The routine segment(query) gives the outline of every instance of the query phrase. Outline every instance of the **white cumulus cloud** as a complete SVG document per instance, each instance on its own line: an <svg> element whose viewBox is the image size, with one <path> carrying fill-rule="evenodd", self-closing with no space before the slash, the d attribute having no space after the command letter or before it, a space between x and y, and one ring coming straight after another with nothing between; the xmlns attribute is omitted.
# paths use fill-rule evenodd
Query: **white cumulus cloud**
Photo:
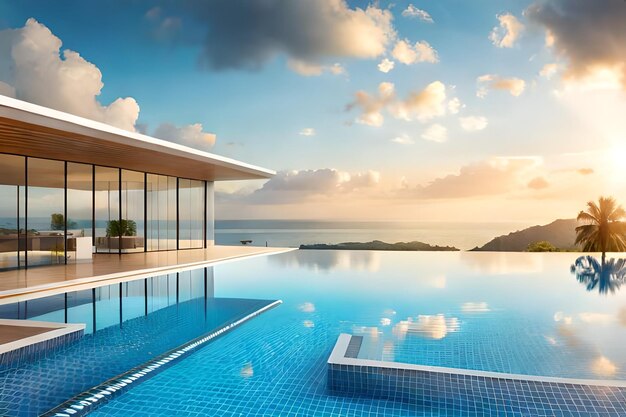
<svg viewBox="0 0 626 417"><path fill-rule="evenodd" d="M450 114L457 114L463 106L461 102L458 98L454 97L448 101L448 110Z"/></svg>
<svg viewBox="0 0 626 417"><path fill-rule="evenodd" d="M499 26L494 27L490 33L489 38L496 47L503 48L512 48L526 27L513 15L507 12L506 14L498 15L497 18L499 22Z"/></svg>
<svg viewBox="0 0 626 417"><path fill-rule="evenodd" d="M406 40L398 40L395 45L391 53L394 58L403 64L408 65L425 62L430 63L435 63L439 62L438 53L427 41L418 41L412 46L409 41L405 39Z"/></svg>
<svg viewBox="0 0 626 417"><path fill-rule="evenodd" d="M384 58L377 66L380 72L387 73L389 72L394 68L395 64L395 62L388 59L389 58Z"/></svg>
<svg viewBox="0 0 626 417"><path fill-rule="evenodd" d="M415 143L415 141L409 136L405 134L396 137L391 140L391 142L402 145L410 145Z"/></svg>
<svg viewBox="0 0 626 417"><path fill-rule="evenodd" d="M299 135L304 136L315 136L316 134L316 132L314 128L303 128L299 133Z"/></svg>
<svg viewBox="0 0 626 417"><path fill-rule="evenodd" d="M345 68L341 64L337 63L330 65L323 65L294 59L290 59L287 64L290 69L300 75L305 76L319 76L325 73L333 75L341 75L346 73Z"/></svg>
<svg viewBox="0 0 626 417"><path fill-rule="evenodd" d="M402 11L402 16L410 18L417 18L422 21L430 23L435 23L429 13L422 9L418 8L412 4L409 4L406 9Z"/></svg>
<svg viewBox="0 0 626 417"><path fill-rule="evenodd" d="M540 76L549 79L557 73L558 69L558 64L554 63L548 63L543 66L539 73Z"/></svg>
<svg viewBox="0 0 626 417"><path fill-rule="evenodd" d="M447 128L439 124L433 124L424 130L421 136L423 139L435 142L441 143L447 141Z"/></svg>
<svg viewBox="0 0 626 417"><path fill-rule="evenodd" d="M23 28L0 30L0 94L8 96L111 125L129 131L143 131L137 123L140 107L133 97L119 98L108 104L101 103L99 97L104 86L101 72L97 66L81 57L79 53L68 49L61 50L62 41L45 26L32 18L27 20ZM190 146L205 149L213 145L215 141L215 135L203 132L201 123L178 127L168 123L164 123L158 127L155 133L157 137Z"/></svg>
<svg viewBox="0 0 626 417"><path fill-rule="evenodd" d="M81 57L79 53L66 49L61 51L62 41L45 26L32 18L28 20L23 28L0 30L0 79L2 92L15 98L109 124L132 132L140 112L139 105L132 97L120 98L105 106L97 99L104 85L101 72L95 65Z"/></svg>
<svg viewBox="0 0 626 417"><path fill-rule="evenodd" d="M358 91L355 95L355 100L347 106L348 111L355 108L361 110L356 122L377 127L382 125L384 121L383 111L387 111L394 118L408 121L415 120L426 122L432 119L446 114L447 106L445 85L439 81L434 81L426 86L422 91L412 92L404 99L397 99L395 91L395 84L388 82L379 83L378 94L373 95L364 91Z"/></svg>
<svg viewBox="0 0 626 417"><path fill-rule="evenodd" d="M480 116L470 116L466 117L462 117L458 119L462 128L467 131L477 131L485 129L488 125L488 121L486 117Z"/></svg>
<svg viewBox="0 0 626 417"><path fill-rule="evenodd" d="M526 85L525 80L514 77L502 77L496 74L485 74L477 78L477 82L478 88L476 93L478 97L483 98L488 94L489 90L495 90L506 91L516 98L524 92Z"/></svg>
<svg viewBox="0 0 626 417"><path fill-rule="evenodd" d="M200 123L183 126L176 126L170 123L161 123L154 133L154 136L158 138L163 139L201 150L206 150L210 148L215 144L216 136L213 134L204 132L203 127Z"/></svg>

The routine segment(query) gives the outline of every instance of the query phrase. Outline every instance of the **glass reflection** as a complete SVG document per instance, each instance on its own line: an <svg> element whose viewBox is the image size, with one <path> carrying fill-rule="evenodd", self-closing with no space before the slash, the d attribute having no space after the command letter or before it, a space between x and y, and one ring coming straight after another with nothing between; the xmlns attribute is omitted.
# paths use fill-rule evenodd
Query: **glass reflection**
<svg viewBox="0 0 626 417"><path fill-rule="evenodd" d="M23 233L24 221L23 214L25 205L23 202L25 191L24 187L25 183L25 161L24 157L9 155L0 155L0 271L11 269L18 268L20 264L24 266L23 252L20 258L20 251L24 251L24 242L19 240L24 237Z"/></svg>
<svg viewBox="0 0 626 417"><path fill-rule="evenodd" d="M65 222L64 218L65 208L64 202L65 198L64 184L65 162L33 158L28 158L28 201L27 236L28 266L59 264L65 263Z"/></svg>
<svg viewBox="0 0 626 417"><path fill-rule="evenodd" d="M144 225L143 221L144 213L144 173L126 170L122 170L122 217L120 225L124 229L121 230L122 240L121 250L123 253L134 252L142 252L144 249Z"/></svg>
<svg viewBox="0 0 626 417"><path fill-rule="evenodd" d="M101 253L118 253L120 248L120 214L119 193L120 173L119 169L96 166L95 171L95 198L96 252Z"/></svg>
<svg viewBox="0 0 626 417"><path fill-rule="evenodd" d="M91 165L75 163L67 163L67 247L68 263L73 263L77 261L91 259L92 248L93 244L92 237L93 230L92 213L92 175L93 169Z"/></svg>
<svg viewBox="0 0 626 417"><path fill-rule="evenodd" d="M146 220L147 228L147 251L176 250L176 178L160 175L148 174L146 186L147 196L147 216Z"/></svg>
<svg viewBox="0 0 626 417"><path fill-rule="evenodd" d="M202 181L183 179L179 179L179 249L200 248L204 247L203 236L204 186Z"/></svg>
<svg viewBox="0 0 626 417"><path fill-rule="evenodd" d="M580 256L571 267L571 272L574 273L578 281L582 284L586 286L587 291L597 291L601 294L613 293L617 292L626 279L626 259L618 259L612 258L602 263L592 256Z"/></svg>

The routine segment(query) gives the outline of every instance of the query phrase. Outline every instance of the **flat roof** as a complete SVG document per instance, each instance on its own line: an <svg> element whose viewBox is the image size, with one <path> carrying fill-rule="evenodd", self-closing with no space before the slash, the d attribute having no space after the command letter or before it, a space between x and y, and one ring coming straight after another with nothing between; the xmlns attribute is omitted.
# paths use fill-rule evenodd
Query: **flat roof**
<svg viewBox="0 0 626 417"><path fill-rule="evenodd" d="M0 95L0 153L5 153L115 167L144 172L208 181L257 179L266 179L276 174L274 171L142 134L128 131L105 124L52 109Z"/></svg>

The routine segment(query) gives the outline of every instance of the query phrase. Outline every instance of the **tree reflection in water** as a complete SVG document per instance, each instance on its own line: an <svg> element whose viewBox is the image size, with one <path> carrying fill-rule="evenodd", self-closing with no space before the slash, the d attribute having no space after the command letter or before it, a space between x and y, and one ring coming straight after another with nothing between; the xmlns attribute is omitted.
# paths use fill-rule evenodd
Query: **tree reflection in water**
<svg viewBox="0 0 626 417"><path fill-rule="evenodd" d="M601 294L614 293L626 282L626 259L616 259L612 258L602 263L597 259L591 256L580 256L571 267L571 271L580 283L586 286L587 291L592 291L596 290Z"/></svg>

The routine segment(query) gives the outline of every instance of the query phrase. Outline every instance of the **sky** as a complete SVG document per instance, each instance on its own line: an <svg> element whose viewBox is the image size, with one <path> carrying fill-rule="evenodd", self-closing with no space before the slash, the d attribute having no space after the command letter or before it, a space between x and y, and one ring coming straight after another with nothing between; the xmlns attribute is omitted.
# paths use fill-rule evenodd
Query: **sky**
<svg viewBox="0 0 626 417"><path fill-rule="evenodd" d="M218 183L216 201L217 219L323 219L546 223L558 218L574 218L587 201L609 194L626 205L626 24L626 3L622 0L444 0L392 1L295 0L75 1L0 0L0 93L276 170L278 175L268 181Z"/></svg>

